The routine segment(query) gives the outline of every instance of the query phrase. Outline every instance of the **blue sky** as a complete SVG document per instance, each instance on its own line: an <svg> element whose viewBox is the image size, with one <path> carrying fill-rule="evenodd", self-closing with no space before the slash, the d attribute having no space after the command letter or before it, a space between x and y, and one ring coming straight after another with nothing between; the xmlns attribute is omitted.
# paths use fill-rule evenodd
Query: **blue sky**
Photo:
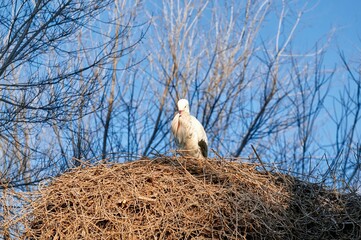
<svg viewBox="0 0 361 240"><path fill-rule="evenodd" d="M338 48L345 52L345 54L355 60L359 57L361 48L361 0L320 0L318 1L310 1L310 5L315 3L315 8L304 15L301 31L302 31L302 40L303 44L310 46L321 37L326 37L329 32L333 29L336 31L330 46L331 53L336 54ZM331 63L332 59L329 59L329 63Z"/></svg>
<svg viewBox="0 0 361 240"><path fill-rule="evenodd" d="M341 68L340 59L338 50L341 50L345 55L348 61L357 64L353 64L354 69L361 64L361 60L360 56L361 52L361 0L321 0L317 1L310 1L309 5L310 7L313 3L315 7L308 12L304 14L296 40L298 44L296 47L304 47L307 49L311 48L320 37L324 41L332 30L335 30L326 53L324 62L327 68L333 68L337 65L336 77L331 85L331 89L330 92L331 96L337 96L341 90L341 86L346 83L346 73L344 68ZM332 126L330 127L325 127L325 131L321 131L320 134L331 135L335 132ZM329 107L333 106L332 103L332 98L328 98Z"/></svg>

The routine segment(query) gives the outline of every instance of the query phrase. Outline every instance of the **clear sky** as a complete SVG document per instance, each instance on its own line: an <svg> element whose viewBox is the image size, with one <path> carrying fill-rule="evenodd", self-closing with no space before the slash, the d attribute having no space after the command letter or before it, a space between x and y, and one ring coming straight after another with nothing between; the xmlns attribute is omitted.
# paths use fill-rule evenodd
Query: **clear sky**
<svg viewBox="0 0 361 240"><path fill-rule="evenodd" d="M338 48L345 52L346 55L354 59L359 57L361 50L361 0L320 0L316 1L310 1L309 6L314 4L315 8L304 14L302 29L302 43L310 46L321 37L326 37L333 28L335 31L331 44L331 50L335 54Z"/></svg>

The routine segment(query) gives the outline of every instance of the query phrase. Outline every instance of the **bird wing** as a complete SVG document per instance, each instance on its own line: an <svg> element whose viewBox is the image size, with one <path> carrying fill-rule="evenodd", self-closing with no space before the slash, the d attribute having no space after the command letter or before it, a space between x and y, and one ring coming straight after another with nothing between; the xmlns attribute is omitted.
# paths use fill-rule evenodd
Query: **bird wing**
<svg viewBox="0 0 361 240"><path fill-rule="evenodd" d="M178 133L177 129L178 131L179 117L179 113L177 113L174 117L171 124L171 130L175 139L177 145L179 145L180 141L178 134Z"/></svg>
<svg viewBox="0 0 361 240"><path fill-rule="evenodd" d="M208 156L208 141L206 133L203 126L202 125L194 116L191 116L191 118L193 129L196 132L197 136L198 140L197 138L198 145L203 156L206 157Z"/></svg>
<svg viewBox="0 0 361 240"><path fill-rule="evenodd" d="M208 140L206 134L206 133L201 123L193 116L191 116L192 125L198 137L198 141L202 140L205 141L206 144L208 144Z"/></svg>
<svg viewBox="0 0 361 240"><path fill-rule="evenodd" d="M208 157L208 147L207 143L203 140L200 140L198 143L198 145L200 149L202 156L206 158Z"/></svg>

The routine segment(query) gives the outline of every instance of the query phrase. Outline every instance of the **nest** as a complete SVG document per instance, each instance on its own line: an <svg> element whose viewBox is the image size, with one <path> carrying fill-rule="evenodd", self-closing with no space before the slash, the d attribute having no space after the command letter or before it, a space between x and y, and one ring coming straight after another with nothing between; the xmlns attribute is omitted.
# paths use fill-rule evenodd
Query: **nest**
<svg viewBox="0 0 361 240"><path fill-rule="evenodd" d="M78 167L58 177L48 186L41 189L39 198L31 204L31 213L24 221L24 233L23 238L28 239L361 239L361 198L354 194L342 194L325 189L318 185L303 182L286 175L258 170L256 165L209 159L203 160L168 157L160 157L152 160L143 160L122 164L104 164L91 167Z"/></svg>

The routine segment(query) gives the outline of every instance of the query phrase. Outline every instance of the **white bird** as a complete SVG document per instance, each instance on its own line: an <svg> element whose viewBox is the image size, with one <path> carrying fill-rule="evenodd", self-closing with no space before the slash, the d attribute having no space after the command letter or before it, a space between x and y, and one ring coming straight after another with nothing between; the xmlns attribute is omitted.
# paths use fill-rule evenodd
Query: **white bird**
<svg viewBox="0 0 361 240"><path fill-rule="evenodd" d="M190 114L189 104L186 99L180 99L178 102L178 112L175 116L171 124L171 129L173 134L175 138L175 142L183 155L199 158L207 158L208 152L208 142L207 138L206 133L202 125L195 117Z"/></svg>

